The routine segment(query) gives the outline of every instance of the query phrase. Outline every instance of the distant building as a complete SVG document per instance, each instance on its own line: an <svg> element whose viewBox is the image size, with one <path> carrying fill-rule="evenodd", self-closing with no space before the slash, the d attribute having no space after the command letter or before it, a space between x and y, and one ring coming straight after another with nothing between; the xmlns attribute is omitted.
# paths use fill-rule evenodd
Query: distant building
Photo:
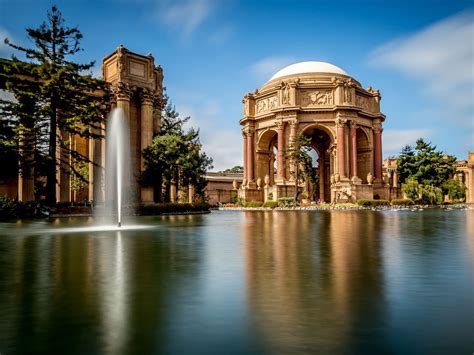
<svg viewBox="0 0 474 355"><path fill-rule="evenodd" d="M468 152L468 159L459 161L456 164L456 171L455 178L460 180L467 188L466 193L466 203L474 204L474 152Z"/></svg>
<svg viewBox="0 0 474 355"><path fill-rule="evenodd" d="M241 186L243 178L243 173L233 173L213 172L209 172L204 176L207 182L207 186L205 190L205 193L209 203L212 205L216 205L220 203L228 203L232 202L233 197L237 195L238 188Z"/></svg>

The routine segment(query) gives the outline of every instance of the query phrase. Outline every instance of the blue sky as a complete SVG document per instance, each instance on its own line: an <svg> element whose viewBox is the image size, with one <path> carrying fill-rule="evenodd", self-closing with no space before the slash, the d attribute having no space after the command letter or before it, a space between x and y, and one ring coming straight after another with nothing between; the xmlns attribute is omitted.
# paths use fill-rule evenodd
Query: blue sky
<svg viewBox="0 0 474 355"><path fill-rule="evenodd" d="M364 85L380 89L382 94L382 110L387 116L384 126L384 156L397 154L406 143L412 143L420 136L426 137L441 149L462 159L466 158L468 150L474 150L474 4L470 1L312 1L152 0L77 1L55 1L70 26L78 25L84 36L79 61L96 60L99 74L101 59L122 43L130 50L144 54L151 53L164 70L167 92L181 114L193 116L190 124L200 129L204 150L214 158L215 171L242 164L242 147L239 123L242 111L241 101L244 94L262 85L277 71L286 65L305 60L327 61L340 67ZM0 0L0 36L24 45L28 44L24 28L39 26L53 2L40 0ZM1 43L0 56L7 56L11 51Z"/></svg>

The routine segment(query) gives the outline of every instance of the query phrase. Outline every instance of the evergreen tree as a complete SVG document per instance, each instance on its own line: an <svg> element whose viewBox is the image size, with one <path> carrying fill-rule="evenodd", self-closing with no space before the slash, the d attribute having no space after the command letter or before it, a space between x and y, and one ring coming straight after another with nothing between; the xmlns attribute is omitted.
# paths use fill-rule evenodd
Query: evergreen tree
<svg viewBox="0 0 474 355"><path fill-rule="evenodd" d="M169 190L172 183L176 185L177 189L181 186L193 185L198 196L204 199L204 190L207 183L204 177L206 171L212 168L212 159L208 157L205 153L201 151L201 145L199 141L199 131L192 129L184 131L183 124L189 120L189 117L182 118L170 102L163 111L162 116L162 122L160 134L155 136L151 145L145 149L143 153L146 163L145 170L142 175L141 179L141 183L146 186L154 186L155 190L155 201L160 202L165 201L169 201ZM163 185L165 188L165 198L162 197L162 191Z"/></svg>
<svg viewBox="0 0 474 355"><path fill-rule="evenodd" d="M294 197L296 203L299 193L298 186L301 181L306 178L307 179L313 180L312 158L308 153L311 149L311 139L303 134L298 134L294 139L289 145L288 149L286 153L286 157L294 166L292 173L295 183L295 193Z"/></svg>
<svg viewBox="0 0 474 355"><path fill-rule="evenodd" d="M30 144L27 150L34 150L34 154L26 154L26 156L35 156L34 163L38 154L45 162L46 196L48 204L56 203L56 167L61 163L69 169L76 172L78 176L83 176L74 169L77 162L90 161L87 157L70 148L71 139L75 136L94 139L102 138L100 129L105 120L108 99L106 82L91 77L90 72L95 62L79 64L69 59L81 50L79 45L83 35L78 29L66 27L62 16L56 5L47 13L47 20L38 28L27 28L27 34L34 44L34 48L27 48L13 44L6 38L5 43L22 53L31 62L24 63L13 56L10 61L2 61L0 75L8 90L13 91L17 100L16 105L1 103L0 115L13 119L17 128L17 140L21 142L21 137L25 135L34 141L33 148ZM22 116L31 118L28 126L22 125ZM58 146L61 150L61 154L57 155ZM24 104L30 99L29 105Z"/></svg>

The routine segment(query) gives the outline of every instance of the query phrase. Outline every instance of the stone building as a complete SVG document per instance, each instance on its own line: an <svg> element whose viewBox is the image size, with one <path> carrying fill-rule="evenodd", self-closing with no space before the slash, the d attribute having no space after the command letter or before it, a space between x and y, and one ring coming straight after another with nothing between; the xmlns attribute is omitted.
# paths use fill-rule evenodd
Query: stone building
<svg viewBox="0 0 474 355"><path fill-rule="evenodd" d="M246 200L265 201L269 195L274 199L294 195L294 177L295 165L285 158L291 142L299 134L303 134L311 138L311 146L317 154L317 166L319 178L316 194L320 201L333 202L346 202L361 199L387 198L387 190L383 180L382 161L382 124L385 120L385 116L380 110L381 93L369 87L365 90L359 82L341 69L331 64L322 62L300 62L284 68L271 77L269 81L252 93L246 94L243 99L243 118L239 121L242 126L244 155L244 180L239 192L240 196Z"/></svg>
<svg viewBox="0 0 474 355"><path fill-rule="evenodd" d="M456 173L454 178L459 180L467 187L466 194L466 203L474 204L474 152L468 152L468 159L459 161L456 164Z"/></svg>
<svg viewBox="0 0 474 355"><path fill-rule="evenodd" d="M104 58L102 62L103 79L110 84L112 94L111 99L111 107L123 108L130 132L129 143L131 153L132 179L131 194L144 203L151 203L154 199L154 192L152 187L140 187L137 182L140 171L145 167L141 151L152 142L153 136L160 130L160 113L163 100L163 72L161 66L155 66L154 59L151 54L145 56L129 51L121 45L112 53ZM103 203L105 196L105 179L104 174L105 162L105 139L88 139L76 136L70 137L61 132L64 139L69 139L74 149L94 162L89 164L88 186L78 190L73 189L71 185L72 178L66 163L57 169L57 202L64 202L90 200L96 203ZM17 197L21 201L29 201L34 199L34 183L33 178L24 178L18 176L17 187L3 188L13 197ZM58 148L59 153L63 161L72 159ZM102 131L103 134L106 128L104 124Z"/></svg>

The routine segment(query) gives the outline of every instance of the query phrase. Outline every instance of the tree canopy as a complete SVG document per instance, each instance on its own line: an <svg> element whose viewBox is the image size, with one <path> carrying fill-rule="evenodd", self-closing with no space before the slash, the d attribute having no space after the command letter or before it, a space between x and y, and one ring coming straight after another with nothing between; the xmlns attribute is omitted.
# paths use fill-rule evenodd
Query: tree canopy
<svg viewBox="0 0 474 355"><path fill-rule="evenodd" d="M14 55L10 60L2 59L0 63L0 82L4 88L14 94L16 101L0 100L0 116L2 120L2 132L7 132L6 127L11 127L13 135L10 139L20 152L20 162L24 172L33 170L35 175L46 175L46 198L49 204L56 203L56 166L61 163L77 173L75 163L82 161L89 161L88 157L80 154L71 148L71 139L75 136L98 139L102 138L100 129L105 120L108 99L106 83L91 76L91 72L94 62L83 64L76 63L71 58L81 50L80 41L83 37L78 28L67 27L61 13L55 5L47 14L47 20L37 28L26 28L27 35L34 45L32 49L11 43L7 38L4 42L24 55L27 60L20 60ZM61 148L61 154L57 155L57 148Z"/></svg>

